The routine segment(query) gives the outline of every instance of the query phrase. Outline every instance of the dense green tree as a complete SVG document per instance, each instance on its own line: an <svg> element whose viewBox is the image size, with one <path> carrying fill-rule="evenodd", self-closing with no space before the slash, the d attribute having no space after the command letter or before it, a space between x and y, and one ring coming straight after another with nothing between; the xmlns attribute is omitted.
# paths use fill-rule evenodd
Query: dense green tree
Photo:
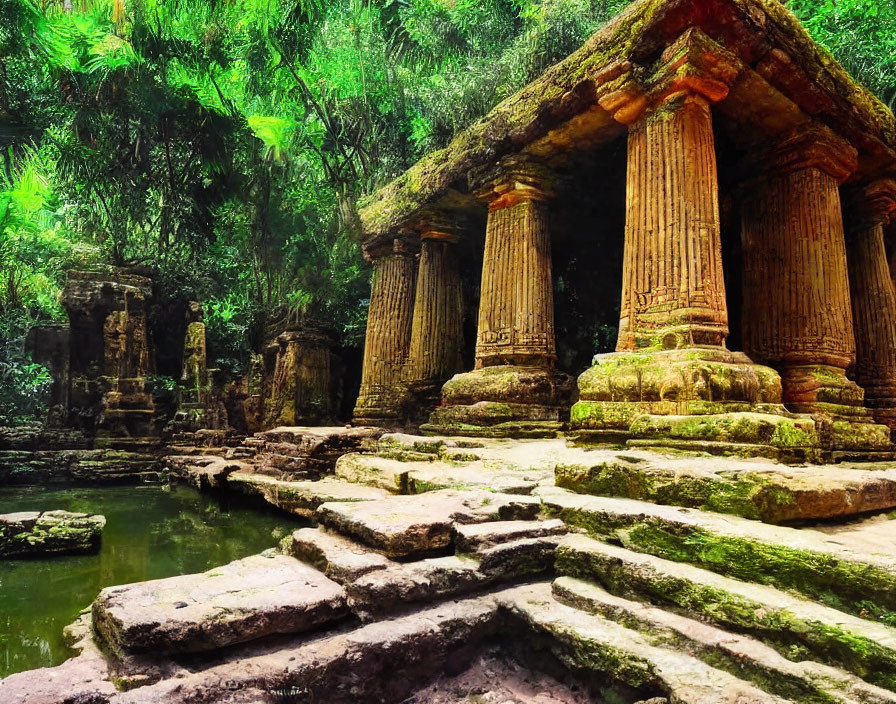
<svg viewBox="0 0 896 704"><path fill-rule="evenodd" d="M287 311L295 320L325 323L347 344L359 345L363 334L368 273L360 257L356 228L358 199L400 173L424 153L444 145L457 133L578 45L629 0L67 0L0 0L0 387L18 390L6 406L0 400L0 423L23 408L32 410L45 378L21 354L22 335L33 321L60 317L57 297L66 267L95 263L151 265L170 298L194 296L205 302L212 352L218 364L246 365L252 331L269 311ZM890 0L792 0L788 4L817 38L889 105L896 101L896 9Z"/></svg>

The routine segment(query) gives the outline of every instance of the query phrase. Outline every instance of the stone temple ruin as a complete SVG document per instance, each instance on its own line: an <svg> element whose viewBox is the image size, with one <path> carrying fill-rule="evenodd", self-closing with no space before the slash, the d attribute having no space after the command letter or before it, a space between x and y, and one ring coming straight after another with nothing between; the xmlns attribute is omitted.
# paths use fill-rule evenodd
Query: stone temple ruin
<svg viewBox="0 0 896 704"><path fill-rule="evenodd" d="M335 702L439 704L498 701L719 704L896 702L896 446L896 290L888 259L890 218L896 210L896 118L821 50L778 0L638 0L573 54L370 198L361 212L365 252L374 268L362 378L352 426L322 426L336 414L330 342L314 332L278 329L268 340L239 396L243 427L230 447L173 444L159 452L168 480L263 501L309 520L272 550L198 574L105 588L67 632L79 655L58 666L0 680L0 702L129 704ZM139 284L121 281L135 291L91 333L104 339L102 374L71 354L71 383L53 395L68 409L77 408L67 394L102 394L101 425L138 429L147 411ZM187 326L183 378L201 380L206 374L198 319ZM594 356L593 318L619 331L615 351ZM180 398L183 422L206 413L205 382L195 382L196 394ZM64 358L49 361L52 369L69 369Z"/></svg>
<svg viewBox="0 0 896 704"><path fill-rule="evenodd" d="M896 303L883 230L896 208L896 137L892 115L807 39L792 17L776 3L660 2L640 4L453 141L377 193L362 211L366 254L375 265L363 379L355 416L358 422L388 423L431 410L425 432L516 437L549 434L567 423L580 440L611 439L789 457L838 457L889 452L896 405ZM558 209L576 207L562 198L583 162L592 173L590 189L607 190L604 171L611 150L623 139L627 145L625 189L615 206L624 211L624 233L607 217L579 224L586 267L624 239L616 352L599 355L573 388L557 367L551 252ZM485 232L473 370L462 367L463 314L457 241L479 227ZM736 304L743 352L728 350L732 301L726 294L726 264L743 272ZM725 262L722 239L737 240L738 255ZM726 218L720 211L720 192L726 200Z"/></svg>

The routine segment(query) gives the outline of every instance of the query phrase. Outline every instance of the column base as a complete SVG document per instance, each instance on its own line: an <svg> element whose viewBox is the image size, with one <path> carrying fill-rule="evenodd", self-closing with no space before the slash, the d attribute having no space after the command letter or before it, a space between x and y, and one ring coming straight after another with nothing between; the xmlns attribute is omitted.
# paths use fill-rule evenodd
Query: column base
<svg viewBox="0 0 896 704"><path fill-rule="evenodd" d="M693 348L680 350L623 352L595 356L595 365L579 377L580 400L572 407L570 424L574 441L581 444L610 443L642 447L647 446L742 456L761 456L786 461L830 461L835 450L856 453L893 451L887 427L876 424L863 407L827 404L824 408L814 405L812 415L781 403L781 378L773 369L752 363L746 355L718 348Z"/></svg>
<svg viewBox="0 0 896 704"><path fill-rule="evenodd" d="M393 387L384 387L366 391L362 391L358 398L353 412L352 423L357 426L364 425L387 428L401 428L404 424L408 399L408 392L404 386L397 385Z"/></svg>
<svg viewBox="0 0 896 704"><path fill-rule="evenodd" d="M499 365L456 375L442 386L442 404L433 411L429 419L420 429L424 434L527 438L540 437L555 437L563 428L571 387L571 379L548 368L510 365Z"/></svg>

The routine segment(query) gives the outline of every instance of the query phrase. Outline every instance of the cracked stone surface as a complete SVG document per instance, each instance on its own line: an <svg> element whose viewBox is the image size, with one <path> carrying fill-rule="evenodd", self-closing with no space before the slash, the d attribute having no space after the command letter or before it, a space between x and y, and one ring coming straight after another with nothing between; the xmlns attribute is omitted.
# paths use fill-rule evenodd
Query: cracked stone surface
<svg viewBox="0 0 896 704"><path fill-rule="evenodd" d="M93 606L94 626L107 645L117 652L146 653L176 653L206 651L272 634L301 632L340 618L347 613L344 590L314 568L286 555L255 555L205 572L102 589Z"/></svg>
<svg viewBox="0 0 896 704"><path fill-rule="evenodd" d="M532 497L483 492L440 490L412 496L391 496L380 500L351 503L325 503L317 510L317 518L327 527L379 550L390 557L404 557L423 554L448 548L452 541L452 526L457 523L470 523L521 518L532 519L540 508L539 500Z"/></svg>

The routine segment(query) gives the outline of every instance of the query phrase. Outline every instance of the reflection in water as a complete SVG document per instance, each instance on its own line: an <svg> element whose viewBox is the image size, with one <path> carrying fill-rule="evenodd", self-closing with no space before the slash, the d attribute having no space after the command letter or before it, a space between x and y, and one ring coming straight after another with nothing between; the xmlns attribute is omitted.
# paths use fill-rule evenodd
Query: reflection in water
<svg viewBox="0 0 896 704"><path fill-rule="evenodd" d="M0 561L0 677L23 670L57 664L72 654L63 642L62 629L93 601L102 587L202 571L277 545L278 538L299 524L298 519L239 506L222 505L213 498L185 487L65 488L17 487L0 489L0 512L59 509L104 514L107 521L99 554L20 560Z"/></svg>

